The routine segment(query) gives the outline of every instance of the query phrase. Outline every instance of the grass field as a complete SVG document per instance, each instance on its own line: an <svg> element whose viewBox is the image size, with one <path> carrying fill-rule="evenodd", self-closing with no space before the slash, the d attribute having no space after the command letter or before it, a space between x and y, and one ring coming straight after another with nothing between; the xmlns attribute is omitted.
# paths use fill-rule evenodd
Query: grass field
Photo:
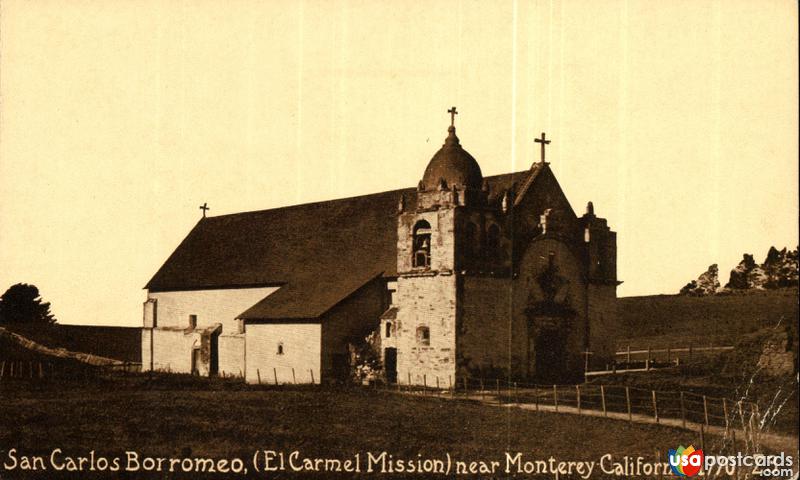
<svg viewBox="0 0 800 480"><path fill-rule="evenodd" d="M360 452L388 452L396 458L415 458L419 454L435 457L449 452L453 457L470 461L503 459L504 452L520 452L538 458L553 456L565 460L597 460L607 452L617 457L642 455L652 459L679 444L699 443L698 434L660 426L630 424L613 420L494 407L468 401L412 397L382 390L354 389L287 388L278 390L184 377L150 380L138 375L99 383L77 384L14 382L0 383L0 457L11 447L32 454L45 454L56 447L76 455L86 455L92 450L108 455L121 455L126 449L135 449L143 455L172 456L251 457L256 449L299 450L305 455L343 457ZM1 472L0 478L17 478Z"/></svg>
<svg viewBox="0 0 800 480"><path fill-rule="evenodd" d="M622 334L618 341L620 348L630 343L633 348L645 348L688 347L690 342L698 346L733 344L740 335L750 333L765 327L773 327L779 324L792 324L795 332L798 315L798 288L783 288L783 289L741 292L736 294L701 297L674 295L661 295L619 298L618 305Z"/></svg>

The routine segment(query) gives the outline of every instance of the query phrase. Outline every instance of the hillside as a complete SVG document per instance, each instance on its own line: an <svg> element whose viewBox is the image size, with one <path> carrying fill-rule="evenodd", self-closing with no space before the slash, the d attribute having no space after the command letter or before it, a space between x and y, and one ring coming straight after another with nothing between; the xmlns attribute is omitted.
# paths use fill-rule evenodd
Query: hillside
<svg viewBox="0 0 800 480"><path fill-rule="evenodd" d="M624 343L626 339L636 339L640 345L649 339L658 337L661 348L673 345L686 346L688 338L695 339L701 345L726 343L731 345L742 335L767 327L788 324L796 333L798 314L798 287L769 290L750 290L725 295L703 296L663 295L618 298L618 310L623 334L618 343Z"/></svg>
<svg viewBox="0 0 800 480"><path fill-rule="evenodd" d="M4 328L45 346L53 348L63 348L67 350L111 358L125 362L141 363L141 329L130 327L87 326L77 325L58 325L5 324ZM10 352L4 355L10 357Z"/></svg>

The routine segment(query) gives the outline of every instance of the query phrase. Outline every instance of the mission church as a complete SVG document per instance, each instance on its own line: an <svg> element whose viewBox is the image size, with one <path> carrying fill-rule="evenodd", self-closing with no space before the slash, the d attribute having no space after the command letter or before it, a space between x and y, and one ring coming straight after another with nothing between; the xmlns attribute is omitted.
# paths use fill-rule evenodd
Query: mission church
<svg viewBox="0 0 800 480"><path fill-rule="evenodd" d="M462 147L455 131L453 106L447 138L428 163L417 187L349 198L229 215L203 216L147 284L142 341L143 369L211 375L240 376L250 383L327 383L347 380L351 370L352 347L370 336L381 360L383 378L389 382L433 385L434 378L443 385L479 377L557 382L581 377L590 354L593 362L612 361L616 331L616 235L588 202L584 215L575 214L545 159L545 133L535 141L541 144L541 160L525 171L484 177L477 161Z"/></svg>

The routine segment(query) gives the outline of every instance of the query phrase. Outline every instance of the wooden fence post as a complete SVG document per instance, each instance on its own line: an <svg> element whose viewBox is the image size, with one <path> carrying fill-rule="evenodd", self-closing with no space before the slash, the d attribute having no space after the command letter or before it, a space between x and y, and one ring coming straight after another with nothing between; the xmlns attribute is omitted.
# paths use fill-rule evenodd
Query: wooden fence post
<svg viewBox="0 0 800 480"><path fill-rule="evenodd" d="M631 347L629 343L627 346L627 367L625 368L629 369L630 368L631 360Z"/></svg>
<svg viewBox="0 0 800 480"><path fill-rule="evenodd" d="M275 367L273 367L274 381L276 386L277 384L278 386L277 372Z"/></svg>
<svg viewBox="0 0 800 480"><path fill-rule="evenodd" d="M468 389L468 382L466 377L464 377L464 386L465 394L467 393Z"/></svg>
<svg viewBox="0 0 800 480"><path fill-rule="evenodd" d="M311 369L309 370L311 378L311 383L314 384L315 384L314 374L313 373L313 369Z"/></svg>
<svg viewBox="0 0 800 480"><path fill-rule="evenodd" d="M682 427L686 429L686 414L684 398L684 393L682 390L680 393L680 405L681 409Z"/></svg>
<svg viewBox="0 0 800 480"><path fill-rule="evenodd" d="M427 389L427 375L425 374L423 374L423 385L424 389ZM423 395L425 392L425 390L423 390Z"/></svg>
<svg viewBox="0 0 800 480"><path fill-rule="evenodd" d="M704 415L705 425L709 425L708 407L707 404L707 398L704 394L703 397L703 401Z"/></svg>
<svg viewBox="0 0 800 480"><path fill-rule="evenodd" d="M603 415L607 417L607 413L605 397L604 385L600 385L601 396L601 400Z"/></svg>
<svg viewBox="0 0 800 480"><path fill-rule="evenodd" d="M438 374L436 377L436 383L437 397L440 393L440 384Z"/></svg>
<svg viewBox="0 0 800 480"><path fill-rule="evenodd" d="M408 375L408 384L410 390L411 387L411 374L409 370Z"/></svg>
<svg viewBox="0 0 800 480"><path fill-rule="evenodd" d="M650 370L651 356L651 348L649 345L647 351L646 365L645 367L648 372Z"/></svg>
<svg viewBox="0 0 800 480"><path fill-rule="evenodd" d="M704 447L705 442L704 433L704 426L701 422L700 429L700 438L701 450L705 450L705 445Z"/></svg>
<svg viewBox="0 0 800 480"><path fill-rule="evenodd" d="M656 391L652 389L652 399L654 411L654 415L655 423L659 423L658 411L657 404Z"/></svg>
<svg viewBox="0 0 800 480"><path fill-rule="evenodd" d="M260 371L257 367L256 371L257 373L257 379L258 385L261 385L261 380Z"/></svg>
<svg viewBox="0 0 800 480"><path fill-rule="evenodd" d="M2 379L4 375L5 369L6 361L2 361L2 362L0 365L0 379Z"/></svg>
<svg viewBox="0 0 800 480"><path fill-rule="evenodd" d="M557 391L557 387L554 383L553 387L554 399L554 403L555 411L558 412L558 402Z"/></svg>
<svg viewBox="0 0 800 480"><path fill-rule="evenodd" d="M581 413L581 396L580 385L576 385L576 399L577 409L579 416Z"/></svg>
<svg viewBox="0 0 800 480"><path fill-rule="evenodd" d="M727 402L726 398L723 398L723 408L725 424L725 428L727 432L729 425Z"/></svg>
<svg viewBox="0 0 800 480"><path fill-rule="evenodd" d="M294 367L292 367L292 372L293 382L294 384L298 383L296 381L295 371Z"/></svg>
<svg viewBox="0 0 800 480"><path fill-rule="evenodd" d="M630 388L626 386L625 388L626 394L626 400L627 410L629 421L630 422L632 422L632 414L630 398Z"/></svg>

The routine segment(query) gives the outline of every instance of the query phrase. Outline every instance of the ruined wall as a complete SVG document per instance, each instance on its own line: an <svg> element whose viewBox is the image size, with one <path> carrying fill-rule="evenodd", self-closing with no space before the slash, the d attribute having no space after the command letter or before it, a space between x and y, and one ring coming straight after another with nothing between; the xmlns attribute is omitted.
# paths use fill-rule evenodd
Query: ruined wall
<svg viewBox="0 0 800 480"><path fill-rule="evenodd" d="M282 323L254 324L248 323L246 327L245 357L246 361L245 378L248 383L258 383L260 377L261 383L273 384L277 375L277 383L312 383L312 370L314 383L320 383L321 333L321 325L317 323ZM282 353L279 353L278 345L282 345ZM294 369L294 378L291 370Z"/></svg>
<svg viewBox="0 0 800 480"><path fill-rule="evenodd" d="M771 333L763 337L762 344L761 353L758 360L757 365L766 375L773 376L789 375L796 373L797 363L796 354L791 347L791 338L787 330L771 331Z"/></svg>

